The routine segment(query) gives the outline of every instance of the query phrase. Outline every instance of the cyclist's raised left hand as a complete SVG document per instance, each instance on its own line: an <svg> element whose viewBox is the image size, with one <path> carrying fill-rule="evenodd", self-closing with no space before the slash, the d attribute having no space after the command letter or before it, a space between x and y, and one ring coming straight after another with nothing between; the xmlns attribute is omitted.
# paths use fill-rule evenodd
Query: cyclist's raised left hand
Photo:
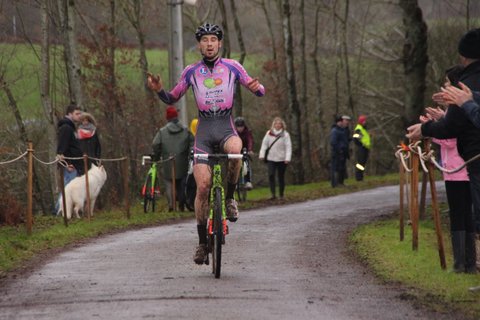
<svg viewBox="0 0 480 320"><path fill-rule="evenodd" d="M260 88L261 85L258 79L259 78L252 78L247 84L248 87L250 91L254 92L253 93L257 92Z"/></svg>
<svg viewBox="0 0 480 320"><path fill-rule="evenodd" d="M153 75L152 73L148 72L147 73L147 84L149 88L153 91L158 92L163 89L163 84L160 75Z"/></svg>

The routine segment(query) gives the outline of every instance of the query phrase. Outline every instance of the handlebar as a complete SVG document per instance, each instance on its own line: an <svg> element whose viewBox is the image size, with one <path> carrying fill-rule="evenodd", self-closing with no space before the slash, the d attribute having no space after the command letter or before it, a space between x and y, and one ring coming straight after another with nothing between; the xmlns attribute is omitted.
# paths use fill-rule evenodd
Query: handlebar
<svg viewBox="0 0 480 320"><path fill-rule="evenodd" d="M193 154L193 157L196 159L206 159L204 160L213 159L242 159L246 156L243 154Z"/></svg>
<svg viewBox="0 0 480 320"><path fill-rule="evenodd" d="M142 156L142 166L144 166L146 161L146 160L151 161L151 156L147 155L143 155L145 156Z"/></svg>

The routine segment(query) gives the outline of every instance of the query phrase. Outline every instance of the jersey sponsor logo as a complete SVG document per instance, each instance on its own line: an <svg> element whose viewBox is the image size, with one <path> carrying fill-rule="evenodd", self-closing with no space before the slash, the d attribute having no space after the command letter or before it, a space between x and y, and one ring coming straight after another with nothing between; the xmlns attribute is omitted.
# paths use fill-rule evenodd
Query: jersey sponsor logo
<svg viewBox="0 0 480 320"><path fill-rule="evenodd" d="M224 68L222 67L218 67L217 69L216 67L213 71L214 74L222 74L224 72Z"/></svg>
<svg viewBox="0 0 480 320"><path fill-rule="evenodd" d="M205 94L205 98L207 99L216 98L223 94L223 90L222 89L219 89L215 90L211 90L206 92Z"/></svg>
<svg viewBox="0 0 480 320"><path fill-rule="evenodd" d="M208 73L207 69L205 67L201 67L199 70L200 74L205 75Z"/></svg>
<svg viewBox="0 0 480 320"><path fill-rule="evenodd" d="M217 99L213 99L205 100L205 105L215 105L221 103L225 103L225 99L223 98L219 98Z"/></svg>
<svg viewBox="0 0 480 320"><path fill-rule="evenodd" d="M221 78L206 78L203 82L204 86L209 89L215 88L217 86L222 84L223 82Z"/></svg>

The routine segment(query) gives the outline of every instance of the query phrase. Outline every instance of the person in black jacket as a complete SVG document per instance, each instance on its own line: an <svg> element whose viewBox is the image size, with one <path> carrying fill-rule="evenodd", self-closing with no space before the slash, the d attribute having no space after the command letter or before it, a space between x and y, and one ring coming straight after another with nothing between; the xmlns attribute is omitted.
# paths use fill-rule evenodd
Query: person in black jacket
<svg viewBox="0 0 480 320"><path fill-rule="evenodd" d="M419 139L422 137L433 137L439 139L457 138L457 146L459 153L464 160L467 161L480 153L480 129L476 127L468 117L464 109L457 106L449 106L444 117L437 121L429 121L423 124L416 124L409 127L407 137L411 139ZM480 29L473 29L466 33L461 39L459 43L458 50L461 59L461 63L464 67L458 77L458 82L451 84L457 86L460 81L474 91L480 91ZM476 273L475 232L480 232L480 160L476 160L467 165L471 187L476 223L476 229L470 230L466 230L466 237L465 242L467 254L465 268L468 273ZM444 93L440 92L433 95L433 99L437 101L441 100Z"/></svg>
<svg viewBox="0 0 480 320"><path fill-rule="evenodd" d="M69 158L76 158L84 156L79 143L79 142L76 136L76 130L75 123L79 122L82 111L78 106L72 104L66 107L66 115L57 123L57 157L63 160L67 163L67 167L63 168L64 172L64 184L65 186L76 177L84 174L83 159L76 160L68 159ZM55 212L58 214L61 203L61 196L57 202L55 208Z"/></svg>
<svg viewBox="0 0 480 320"><path fill-rule="evenodd" d="M83 153L76 135L76 129L75 124L79 122L82 114L80 107L73 105L69 105L66 109L66 116L58 122L58 134L57 155L61 158L73 158L82 157ZM77 176L84 175L83 160L75 160L65 159L68 165L65 169L65 185Z"/></svg>
<svg viewBox="0 0 480 320"><path fill-rule="evenodd" d="M343 186L345 177L346 167L346 162L348 157L349 149L349 138L347 135L346 128L348 125L348 120L343 118L342 116L337 116L335 120L336 120L336 124L332 126L330 134L331 156L331 183L332 187Z"/></svg>

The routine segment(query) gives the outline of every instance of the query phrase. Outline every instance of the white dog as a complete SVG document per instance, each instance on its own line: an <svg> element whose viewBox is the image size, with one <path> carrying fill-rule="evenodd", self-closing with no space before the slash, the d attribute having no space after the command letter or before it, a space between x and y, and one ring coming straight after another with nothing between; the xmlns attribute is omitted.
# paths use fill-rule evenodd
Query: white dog
<svg viewBox="0 0 480 320"><path fill-rule="evenodd" d="M83 175L73 179L65 188L67 218L71 220L72 214L72 208L77 218L80 218L79 213L80 211L84 212L84 208L86 201L86 185L85 176ZM93 211L95 204L95 202L107 178L106 172L103 166L97 166L93 164L92 165L88 172L89 189L90 197L90 216L93 216ZM63 203L60 202L61 205L57 214L63 213Z"/></svg>

